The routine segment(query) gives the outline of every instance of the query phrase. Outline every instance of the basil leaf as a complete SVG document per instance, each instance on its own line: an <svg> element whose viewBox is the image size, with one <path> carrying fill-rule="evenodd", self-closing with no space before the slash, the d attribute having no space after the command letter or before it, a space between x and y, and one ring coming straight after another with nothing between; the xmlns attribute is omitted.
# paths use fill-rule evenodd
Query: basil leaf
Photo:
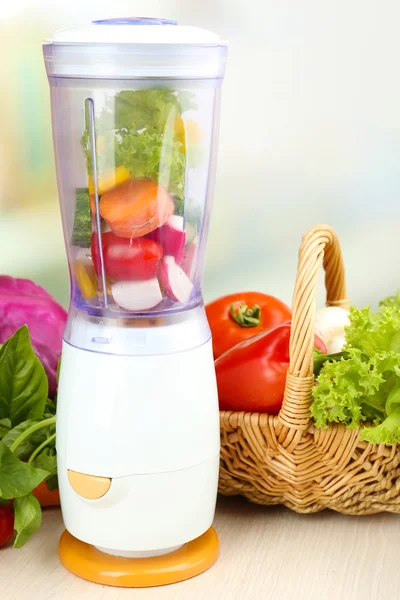
<svg viewBox="0 0 400 600"><path fill-rule="evenodd" d="M59 488L57 475L53 475L53 476L49 478L46 482L48 490L51 491L55 490Z"/></svg>
<svg viewBox="0 0 400 600"><path fill-rule="evenodd" d="M28 419L33 419L42 417L48 393L48 380L44 369L36 355L31 345L27 326L23 326L0 348L0 418L10 417L12 425L16 425Z"/></svg>
<svg viewBox="0 0 400 600"><path fill-rule="evenodd" d="M51 475L55 475L57 472L57 457L55 452L55 448L46 447L33 461L33 466L44 470L49 472Z"/></svg>
<svg viewBox="0 0 400 600"><path fill-rule="evenodd" d="M43 442L46 438L46 432L42 429L36 432L35 432L18 446L13 454L18 458L24 458L31 454L35 448ZM37 420L28 420L21 423L7 432L5 436L2 439L3 443L9 448L19 436L23 432L34 424L38 422Z"/></svg>
<svg viewBox="0 0 400 600"><path fill-rule="evenodd" d="M40 526L42 519L42 514L39 501L31 493L20 498L16 498L14 502L14 511L15 519L14 524L17 534L14 543L14 548L21 548L26 542L37 530Z"/></svg>
<svg viewBox="0 0 400 600"><path fill-rule="evenodd" d="M43 417L48 418L55 415L56 413L56 404L55 400L47 399L45 405Z"/></svg>
<svg viewBox="0 0 400 600"><path fill-rule="evenodd" d="M6 418L0 420L0 439L2 439L4 435L6 435L9 430L11 429L11 423L10 419Z"/></svg>
<svg viewBox="0 0 400 600"><path fill-rule="evenodd" d="M5 499L9 499L18 498L25 495L30 492L49 476L49 472L38 468L35 468L20 460L12 454L8 447L1 440L0 445L0 496Z"/></svg>

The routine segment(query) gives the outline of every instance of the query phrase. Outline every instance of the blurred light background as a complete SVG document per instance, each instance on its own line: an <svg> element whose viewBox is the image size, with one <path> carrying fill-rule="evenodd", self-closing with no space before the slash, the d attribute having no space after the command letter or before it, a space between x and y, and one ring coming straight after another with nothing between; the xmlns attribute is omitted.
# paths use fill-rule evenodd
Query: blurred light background
<svg viewBox="0 0 400 600"><path fill-rule="evenodd" d="M400 255L400 76L399 72L400 38L398 31L400 5L397 0L338 0L327 2L312 0L255 0L248 4L238 0L107 0L15 0L0 5L0 35L2 91L0 99L0 272L32 278L52 292L65 306L68 302L69 284L58 206L52 144L48 86L43 63L41 41L57 29L103 17L135 15L164 17L214 30L231 42L223 97L218 174L204 288L206 300L226 292L251 288L273 293L290 303L295 274L297 251L302 233L317 222L332 224L339 233L345 257L351 299L357 304L374 303L400 286L397 269Z"/></svg>

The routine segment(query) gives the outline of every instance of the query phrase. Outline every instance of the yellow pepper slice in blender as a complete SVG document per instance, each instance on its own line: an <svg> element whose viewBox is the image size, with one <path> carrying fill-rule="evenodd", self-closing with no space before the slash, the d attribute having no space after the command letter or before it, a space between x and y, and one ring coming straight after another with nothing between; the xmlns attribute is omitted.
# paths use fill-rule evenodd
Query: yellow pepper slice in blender
<svg viewBox="0 0 400 600"><path fill-rule="evenodd" d="M176 139L186 146L186 142L188 146L199 144L202 142L202 131L198 123L192 119L188 119L184 122L181 116L178 116L175 120L175 135Z"/></svg>
<svg viewBox="0 0 400 600"><path fill-rule="evenodd" d="M86 299L90 299L96 296L96 275L95 271L94 266L85 261L77 259L74 264L74 271L75 277L82 295Z"/></svg>
<svg viewBox="0 0 400 600"><path fill-rule="evenodd" d="M99 195L100 195L118 185L130 179L131 175L130 171L124 166L118 166L120 167L106 169L99 175L98 180L98 191ZM89 194L94 194L94 184L93 177L89 174L88 182Z"/></svg>

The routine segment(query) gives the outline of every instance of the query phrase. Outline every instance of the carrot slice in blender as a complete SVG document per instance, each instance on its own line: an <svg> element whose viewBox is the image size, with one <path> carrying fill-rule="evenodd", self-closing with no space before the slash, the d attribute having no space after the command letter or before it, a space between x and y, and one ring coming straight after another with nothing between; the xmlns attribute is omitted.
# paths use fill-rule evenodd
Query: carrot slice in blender
<svg viewBox="0 0 400 600"><path fill-rule="evenodd" d="M166 190L152 181L144 179L140 180L131 179L102 194L100 202L100 215L107 223L115 235L128 238L134 238L146 235L158 227L162 226L172 214L174 209L174 203Z"/></svg>

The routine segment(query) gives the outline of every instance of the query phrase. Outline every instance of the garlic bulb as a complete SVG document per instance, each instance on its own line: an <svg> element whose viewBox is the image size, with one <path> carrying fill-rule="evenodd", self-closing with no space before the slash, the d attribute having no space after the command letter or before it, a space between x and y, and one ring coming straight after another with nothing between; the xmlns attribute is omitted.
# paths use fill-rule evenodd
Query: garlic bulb
<svg viewBox="0 0 400 600"><path fill-rule="evenodd" d="M341 351L345 343L345 328L349 323L349 311L339 307L326 307L317 311L315 321L315 334L322 339L327 349L328 354L336 353Z"/></svg>

